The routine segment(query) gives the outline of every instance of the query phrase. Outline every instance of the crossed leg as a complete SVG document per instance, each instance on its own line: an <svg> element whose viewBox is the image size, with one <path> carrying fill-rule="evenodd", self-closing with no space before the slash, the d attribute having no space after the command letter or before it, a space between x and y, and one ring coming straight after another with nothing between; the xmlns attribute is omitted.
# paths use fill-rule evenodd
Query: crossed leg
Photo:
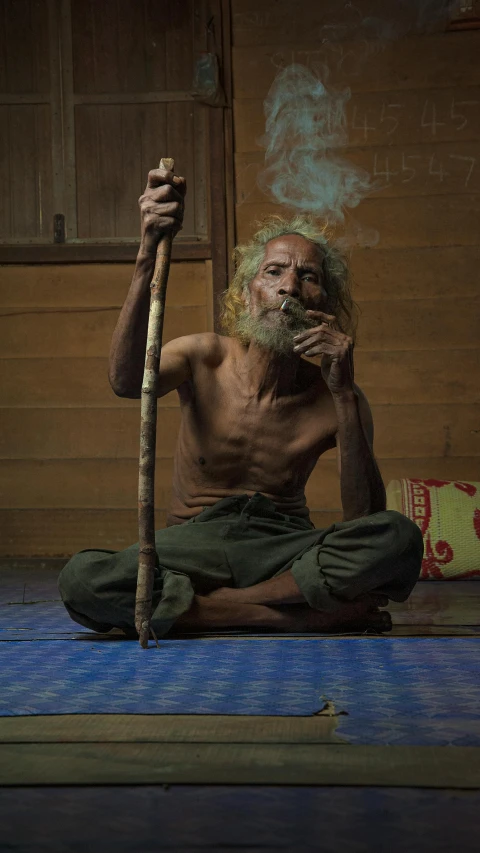
<svg viewBox="0 0 480 853"><path fill-rule="evenodd" d="M372 593L366 594L350 602L342 602L334 612L317 611L308 606L291 572L287 571L281 575L250 587L242 588L231 588L223 587L205 596L195 596L192 607L178 619L176 624L199 630L218 627L246 627L269 628L287 632L308 631L330 632L350 630L391 630L391 620L388 612L380 612L378 608L389 603L387 596Z"/></svg>

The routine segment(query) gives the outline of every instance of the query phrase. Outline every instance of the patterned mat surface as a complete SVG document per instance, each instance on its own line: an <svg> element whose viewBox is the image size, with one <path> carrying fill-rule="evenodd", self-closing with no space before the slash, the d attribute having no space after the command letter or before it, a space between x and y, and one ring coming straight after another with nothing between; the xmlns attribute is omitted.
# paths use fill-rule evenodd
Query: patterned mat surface
<svg viewBox="0 0 480 853"><path fill-rule="evenodd" d="M47 639L30 643L13 641L0 643L0 670L2 674L0 716L88 713L205 714L306 716L317 713L328 699L334 703L338 718L337 735L351 743L379 744L480 745L480 644L476 638L365 638L357 639L264 637L257 639L241 638L164 640L159 649L141 650L135 641L96 640L87 633L79 634L76 642Z"/></svg>

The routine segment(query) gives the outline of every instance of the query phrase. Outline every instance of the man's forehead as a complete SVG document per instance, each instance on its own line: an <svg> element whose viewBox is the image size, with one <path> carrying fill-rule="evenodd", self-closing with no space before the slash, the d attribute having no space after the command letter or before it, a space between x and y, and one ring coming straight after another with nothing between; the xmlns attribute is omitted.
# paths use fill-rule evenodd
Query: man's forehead
<svg viewBox="0 0 480 853"><path fill-rule="evenodd" d="M322 266L323 254L321 250L316 244L300 235L294 234L280 236L269 241L265 247L264 262L274 259L281 260L289 260L294 259L300 262L305 262Z"/></svg>

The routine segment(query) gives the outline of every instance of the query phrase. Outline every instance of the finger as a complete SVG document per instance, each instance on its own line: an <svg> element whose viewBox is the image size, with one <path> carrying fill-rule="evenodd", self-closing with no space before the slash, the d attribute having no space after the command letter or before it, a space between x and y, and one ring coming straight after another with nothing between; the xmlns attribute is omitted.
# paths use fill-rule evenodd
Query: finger
<svg viewBox="0 0 480 853"><path fill-rule="evenodd" d="M302 354L308 357L327 356L332 357L335 353L324 346L326 345L317 345L307 349L302 353L296 353L298 354Z"/></svg>
<svg viewBox="0 0 480 853"><path fill-rule="evenodd" d="M313 318L317 318L325 322L330 323L335 321L336 319L335 315L330 315L325 312L317 310L307 310L307 314Z"/></svg>
<svg viewBox="0 0 480 853"><path fill-rule="evenodd" d="M187 187L185 178L173 174L173 172L161 169L150 170L148 174L147 189L152 189L167 184L175 187L183 199L185 196Z"/></svg>
<svg viewBox="0 0 480 853"><path fill-rule="evenodd" d="M314 338L309 338L305 341L294 345L293 350L295 352L305 352L313 347L320 347L322 351L331 355L338 355L338 348L330 341L315 336Z"/></svg>
<svg viewBox="0 0 480 853"><path fill-rule="evenodd" d="M148 176L147 183L147 187L152 188L162 185L167 183L173 185L174 181L174 173L171 171L163 169L154 169L149 171Z"/></svg>
<svg viewBox="0 0 480 853"><path fill-rule="evenodd" d="M322 337L326 337L333 341L335 340L339 341L343 339L342 333L330 328L325 322L320 326L316 326L312 329L307 329L303 332L299 332L294 338L295 342L299 342L311 337L313 334L318 335L322 335Z"/></svg>
<svg viewBox="0 0 480 853"><path fill-rule="evenodd" d="M142 210L144 215L154 215L162 218L166 216L171 216L175 218L182 219L183 207L177 202L172 202L170 203L157 204L153 203L142 204Z"/></svg>
<svg viewBox="0 0 480 853"><path fill-rule="evenodd" d="M147 187L146 191L142 197L142 199L150 199L156 202L175 201L183 205L184 203L184 197L176 188L169 184L165 184L151 189Z"/></svg>

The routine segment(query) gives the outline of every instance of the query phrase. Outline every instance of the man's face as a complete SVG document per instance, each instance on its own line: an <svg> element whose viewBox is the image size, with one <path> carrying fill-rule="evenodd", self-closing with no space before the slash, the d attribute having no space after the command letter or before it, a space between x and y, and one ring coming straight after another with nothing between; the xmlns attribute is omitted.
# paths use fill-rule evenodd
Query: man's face
<svg viewBox="0 0 480 853"><path fill-rule="evenodd" d="M322 282L322 271L323 253L314 243L296 234L290 234L272 240L266 245L264 257L257 274L249 285L245 310L239 318L236 330L244 336L277 353L292 353L294 335L316 324L305 315L306 310L325 310L327 294ZM279 310L286 299L288 300L288 311Z"/></svg>

